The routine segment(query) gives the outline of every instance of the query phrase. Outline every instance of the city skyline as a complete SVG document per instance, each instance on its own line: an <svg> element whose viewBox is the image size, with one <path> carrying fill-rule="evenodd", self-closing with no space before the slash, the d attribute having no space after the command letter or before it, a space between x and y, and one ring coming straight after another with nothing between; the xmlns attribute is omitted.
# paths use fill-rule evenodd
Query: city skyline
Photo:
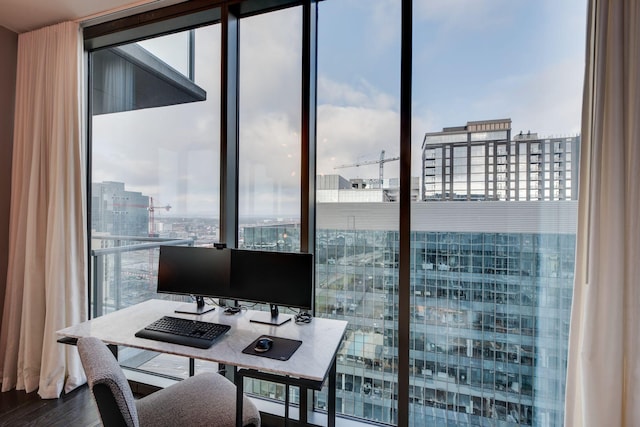
<svg viewBox="0 0 640 427"><path fill-rule="evenodd" d="M155 296L158 246L165 244L211 246L220 241L214 218L221 206L219 192L224 185L233 204L223 217L224 239L238 235L238 248L313 252L316 265L314 315L348 320L349 326L337 360L337 412L363 420L392 424L408 418L410 425L510 426L515 424L548 427L562 424L570 310L572 301L577 215L576 197L586 16L586 1L428 0L413 3L412 98L412 120L412 177L432 179L429 197L437 200L412 203L408 215L391 195L361 187L379 176L379 164L336 170L337 166L399 155L400 113L400 2L393 0L329 0L318 2L317 149L317 173L324 190L335 192L323 200L311 188L300 188L301 82L301 7L292 7L240 19L238 83L238 133L238 158L219 159L221 67L219 25L196 28L195 84L206 93L206 101L181 103L177 96L160 107L93 116L92 181L133 193L172 210L157 212L152 226L143 202L129 212L116 194L106 192L91 208L102 209L105 230L91 234L94 304L100 313ZM141 46L186 73L187 32L142 41ZM127 63L101 69L105 99L134 97ZM269 398L284 398L284 389L255 383L245 389ZM302 194L309 197L309 221L298 222ZM108 235L123 230L128 219L142 238ZM397 178L400 161L384 164L384 178ZM338 191L368 193L367 197L332 198ZM317 392L315 407L326 408L326 394ZM239 173L220 176L221 165ZM327 179L337 173L353 180ZM466 128L452 136L451 127Z"/></svg>
<svg viewBox="0 0 640 427"><path fill-rule="evenodd" d="M586 5L584 1L552 2L513 2L496 0L479 2L451 1L415 2L414 11L412 176L420 176L420 147L424 134L471 120L511 117L514 133L532 131L544 136L573 135L580 133L580 105L584 59L583 52ZM377 159L383 149L389 157L399 155L399 70L393 67L399 56L399 6L392 1L321 1L319 8L317 173L332 174L335 166ZM94 155L101 160L94 163L93 181L126 181L135 189L174 206L174 212L217 210L219 178L213 173L210 179L195 179L200 172L217 168L219 54L219 29L215 26L196 29L196 82L207 90L207 102L113 114L94 117ZM253 214L265 213L276 216L290 216L299 210L297 165L299 161L299 40L295 37L301 19L296 8L261 17L248 18L242 34L243 61L250 61L268 73L241 73L241 145L270 146L270 150L245 149L241 152L243 164L251 165L251 171L241 171L240 191L253 191L260 197L278 191L281 201L275 206L264 199L246 207ZM143 46L179 69L185 61L184 34L144 41ZM339 171L351 178L376 178L378 171L377 164ZM181 168L173 161L178 151L186 151L187 170ZM386 177L397 177L398 161L385 164ZM177 181L189 183L189 195L182 194Z"/></svg>

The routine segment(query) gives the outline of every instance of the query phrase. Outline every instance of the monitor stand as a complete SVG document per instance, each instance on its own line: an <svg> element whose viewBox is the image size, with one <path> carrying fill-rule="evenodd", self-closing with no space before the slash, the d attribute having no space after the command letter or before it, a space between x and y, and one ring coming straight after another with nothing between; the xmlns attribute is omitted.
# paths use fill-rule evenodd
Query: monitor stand
<svg viewBox="0 0 640 427"><path fill-rule="evenodd" d="M186 314L190 314L201 315L209 312L215 310L215 307L211 306L206 306L204 302L204 298L201 296L195 296L195 307L193 303L185 304L179 307L175 311L175 313Z"/></svg>
<svg viewBox="0 0 640 427"><path fill-rule="evenodd" d="M274 304L270 304L270 312L259 312L255 313L250 320L250 322L272 325L273 326L279 326L291 320L292 316L289 315L279 314L278 306Z"/></svg>

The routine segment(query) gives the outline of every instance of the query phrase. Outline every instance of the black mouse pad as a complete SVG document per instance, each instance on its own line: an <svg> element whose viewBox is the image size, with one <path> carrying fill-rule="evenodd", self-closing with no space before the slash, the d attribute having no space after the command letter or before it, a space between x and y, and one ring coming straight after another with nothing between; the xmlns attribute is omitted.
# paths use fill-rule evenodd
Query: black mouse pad
<svg viewBox="0 0 640 427"><path fill-rule="evenodd" d="M284 361L289 359L302 343L302 341L289 339L263 335L255 340L242 351L242 353L254 355ZM265 337L269 338L274 342L270 350L262 352L257 351L254 349L258 340Z"/></svg>

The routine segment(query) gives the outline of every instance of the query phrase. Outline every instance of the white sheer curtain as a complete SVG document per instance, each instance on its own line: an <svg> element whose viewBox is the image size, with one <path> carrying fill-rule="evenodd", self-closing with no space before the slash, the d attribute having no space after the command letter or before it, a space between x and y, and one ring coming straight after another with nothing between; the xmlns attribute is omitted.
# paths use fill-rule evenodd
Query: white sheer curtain
<svg viewBox="0 0 640 427"><path fill-rule="evenodd" d="M19 35L13 156L8 277L0 338L0 348L3 391L15 388L38 392L42 398L57 398L65 385L68 391L85 381L80 362L74 349L56 342L55 331L86 319L87 312L86 233L83 149L80 124L81 50L78 23L64 23Z"/></svg>
<svg viewBox="0 0 640 427"><path fill-rule="evenodd" d="M565 425L570 426L640 426L640 102L640 3L636 0L591 0L584 101L577 253L575 290L572 312L567 383Z"/></svg>

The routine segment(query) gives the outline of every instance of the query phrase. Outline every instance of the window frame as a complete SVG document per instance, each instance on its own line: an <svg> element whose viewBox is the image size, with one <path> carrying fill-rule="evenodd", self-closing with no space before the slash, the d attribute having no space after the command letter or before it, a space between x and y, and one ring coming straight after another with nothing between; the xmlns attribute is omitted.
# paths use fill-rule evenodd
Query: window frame
<svg viewBox="0 0 640 427"><path fill-rule="evenodd" d="M302 252L314 253L316 236L316 170L317 52L317 0L194 0L87 26L83 29L84 47L86 54L96 50L214 24L222 24L221 48L220 177L220 241L230 247L238 247L238 143L238 108L239 26L242 18L296 6L302 6L302 91L300 147L301 151L301 210L300 248ZM398 425L409 425L409 387L410 273L411 191L403 191L411 188L411 134L412 14L412 0L402 0L401 34L400 142L399 263L398 376ZM91 240L91 121L92 113L90 107L86 113L87 133L87 236ZM88 88L92 88L91 73L85 82ZM88 295L90 307L93 296L90 284ZM91 105L91 91L87 90L88 105ZM88 276L91 285L92 271L89 265ZM92 69L90 59L87 59L88 70Z"/></svg>

